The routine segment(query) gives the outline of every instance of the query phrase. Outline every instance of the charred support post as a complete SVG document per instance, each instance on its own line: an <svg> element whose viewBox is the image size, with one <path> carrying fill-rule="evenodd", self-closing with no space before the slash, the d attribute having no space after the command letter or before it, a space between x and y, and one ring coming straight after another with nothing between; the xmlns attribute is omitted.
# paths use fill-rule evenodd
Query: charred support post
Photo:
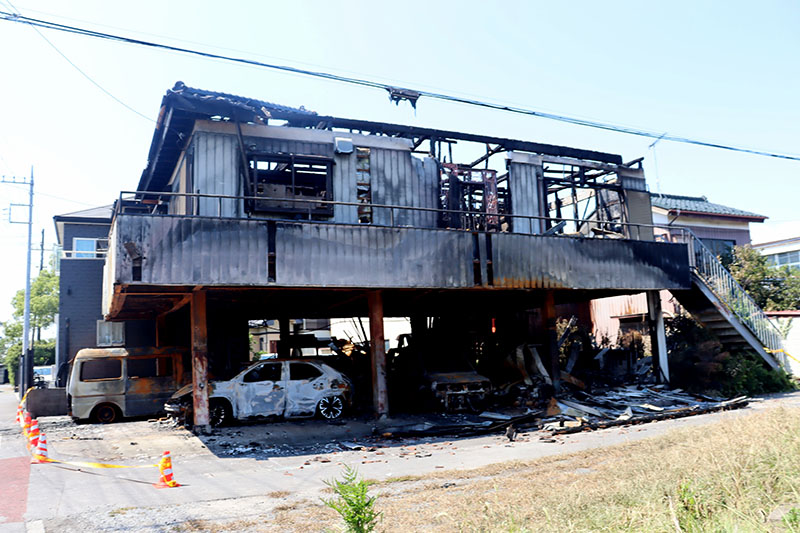
<svg viewBox="0 0 800 533"><path fill-rule="evenodd" d="M384 321L382 295L381 291L371 291L368 295L370 334L370 345L372 369L373 397L374 412L377 417L388 414L388 397L386 379L386 362L384 334Z"/></svg>
<svg viewBox="0 0 800 533"><path fill-rule="evenodd" d="M660 292L656 290L647 291L648 311L651 339L651 345L653 364L653 369L658 383L669 383L670 380L669 371L665 329L663 314L661 305Z"/></svg>
<svg viewBox="0 0 800 533"><path fill-rule="evenodd" d="M561 372L559 362L559 356L558 337L556 325L555 298L555 292L549 289L545 294L543 310L543 316L547 329L547 344L550 357L549 358L550 374L556 394L560 392L560 376Z"/></svg>
<svg viewBox="0 0 800 533"><path fill-rule="evenodd" d="M194 423L195 431L202 433L208 433L210 429L208 389L208 351L207 328L207 293L203 290L197 290L192 293L190 316L191 314L192 356L193 402Z"/></svg>

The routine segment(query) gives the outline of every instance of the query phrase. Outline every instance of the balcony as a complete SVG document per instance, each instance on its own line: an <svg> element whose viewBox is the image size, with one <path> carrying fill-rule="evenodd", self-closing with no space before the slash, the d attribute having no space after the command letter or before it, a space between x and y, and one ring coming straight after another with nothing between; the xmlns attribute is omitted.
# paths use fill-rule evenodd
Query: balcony
<svg viewBox="0 0 800 533"><path fill-rule="evenodd" d="M435 289L570 289L627 291L657 289L685 289L691 286L688 251L686 244L651 241L654 226L561 218L554 220L528 215L502 215L501 220L489 219L497 215L371 204L372 213L385 212L386 225L341 223L312 220L259 219L167 214L167 210L152 200L150 204L118 202L134 209L118 209L113 222L106 265L103 308L108 312L116 295L132 287L227 287ZM452 219L454 214L461 220L460 229L401 224L395 221ZM240 198L191 195L221 204ZM557 233L566 227L576 230L569 234ZM362 206L358 204L316 201L322 203ZM549 226L553 229L541 234L537 229ZM419 212L419 216L407 216L408 211Z"/></svg>

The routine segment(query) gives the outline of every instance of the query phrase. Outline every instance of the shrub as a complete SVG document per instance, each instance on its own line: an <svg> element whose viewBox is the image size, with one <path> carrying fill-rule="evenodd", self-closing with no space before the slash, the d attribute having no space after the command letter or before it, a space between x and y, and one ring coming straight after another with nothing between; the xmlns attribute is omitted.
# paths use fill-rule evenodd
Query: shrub
<svg viewBox="0 0 800 533"><path fill-rule="evenodd" d="M383 513L376 512L374 508L376 497L368 495L369 484L359 477L356 469L346 466L342 474L343 480L341 481L334 479L325 482L327 486L331 488L338 497L327 499L321 498L324 504L337 512L343 519L349 532L356 533L368 533L373 531Z"/></svg>

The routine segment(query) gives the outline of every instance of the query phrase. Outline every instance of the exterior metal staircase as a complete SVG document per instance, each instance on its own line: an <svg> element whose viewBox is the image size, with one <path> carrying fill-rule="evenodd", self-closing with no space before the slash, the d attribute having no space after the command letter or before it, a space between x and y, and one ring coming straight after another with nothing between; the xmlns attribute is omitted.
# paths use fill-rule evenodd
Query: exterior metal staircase
<svg viewBox="0 0 800 533"><path fill-rule="evenodd" d="M738 283L712 252L690 230L682 228L683 238L688 246L693 286L690 291L674 291L674 295L682 305L700 322L711 330L719 339L726 350L749 348L755 351L772 367L776 369L787 366L782 349L782 337L778 330L769 320L763 311Z"/></svg>

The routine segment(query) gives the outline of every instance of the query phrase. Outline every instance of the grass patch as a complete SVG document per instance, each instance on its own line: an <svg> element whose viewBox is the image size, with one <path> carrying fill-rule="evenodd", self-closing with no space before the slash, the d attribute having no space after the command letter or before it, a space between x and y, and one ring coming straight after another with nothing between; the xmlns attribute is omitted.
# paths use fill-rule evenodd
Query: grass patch
<svg viewBox="0 0 800 533"><path fill-rule="evenodd" d="M288 497L291 493L288 491L273 491L267 494L267 496L271 498L280 499Z"/></svg>
<svg viewBox="0 0 800 533"><path fill-rule="evenodd" d="M375 509L384 513L383 530L392 531L391 525L402 524L404 531L564 532L679 531L696 533L726 531L800 531L800 409L772 409L745 416L730 417L719 423L673 431L667 435L611 447L533 461L504 463L466 472L440 472L424 477L393 481L393 493L382 496ZM297 531L314 531L336 524L336 515L320 506L306 506L284 514L279 521ZM458 477L459 492L443 490L435 483L413 483ZM779 504L797 508L776 521L767 518Z"/></svg>

